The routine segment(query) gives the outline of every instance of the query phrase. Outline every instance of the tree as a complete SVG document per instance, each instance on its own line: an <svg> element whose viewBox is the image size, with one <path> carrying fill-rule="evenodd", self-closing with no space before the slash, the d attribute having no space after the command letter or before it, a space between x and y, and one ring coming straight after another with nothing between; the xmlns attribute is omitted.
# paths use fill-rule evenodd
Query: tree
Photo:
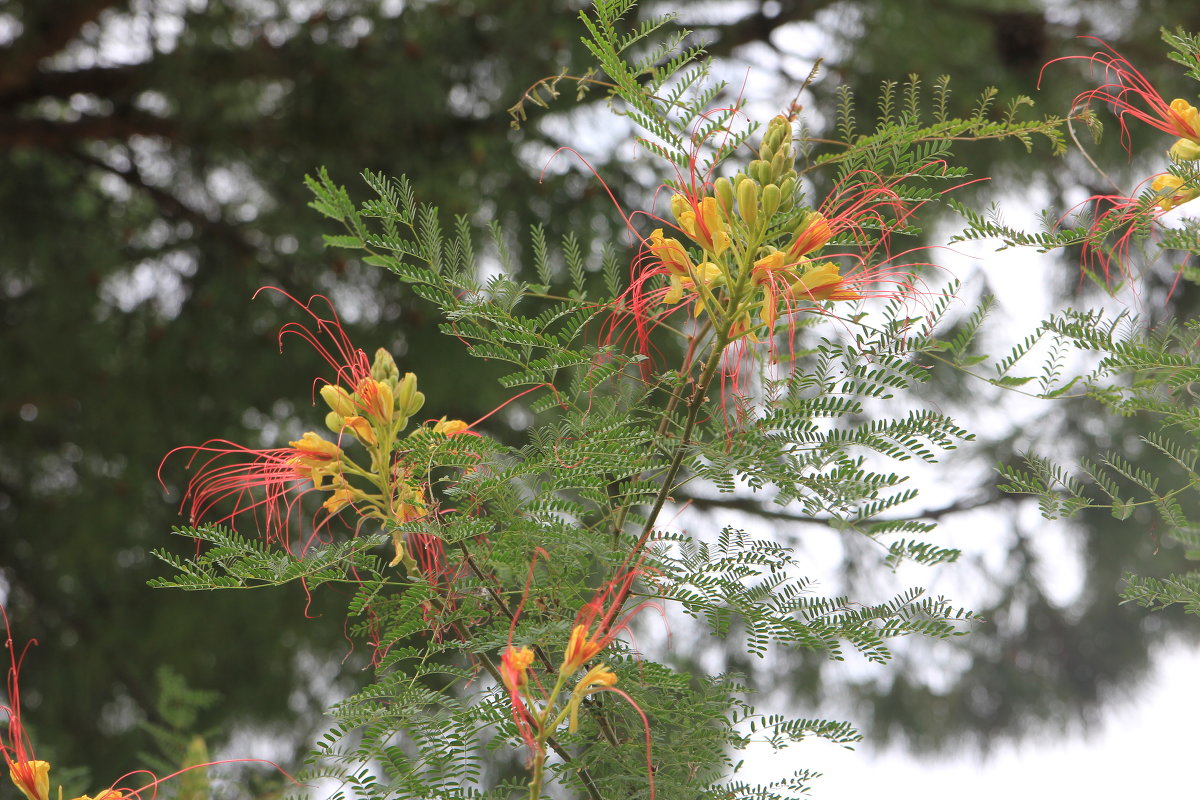
<svg viewBox="0 0 1200 800"><path fill-rule="evenodd" d="M388 342L433 388L450 386L465 367L430 342L433 322L417 304L341 254L320 249L321 221L298 211L307 201L300 178L323 163L343 182L363 167L411 173L421 196L449 213L477 213L521 227L540 220L551 237L596 226L597 212L609 204L594 178L573 168L537 181L546 154L561 142L562 100L537 123L510 134L505 110L540 78L588 64L577 43L573 6L563 2L535 12L505 3L403 5L349 3L306 16L291 4L216 2L198 8L114 2L13 3L6 9L13 34L3 53L4 352L7 361L0 435L0 538L6 604L18 629L41 639L56 668L42 673L39 734L58 758L84 765L111 762L134 740L128 724L155 705L145 665L179 652L177 667L197 687L210 687L208 675L237 675L247 661L267 670L269 692L219 677L229 707L266 720L303 675L292 648L342 652L338 639L296 618L297 596L271 607L261 598L205 601L205 613L237 614L244 636L229 647L228 634L202 625L180 625L196 613L190 597L177 606L135 587L157 571L142 554L176 518L151 476L167 444L221 433L237 439L267 422L294 429L296 409L279 387L306 385L312 361L279 359L273 335L286 312L270 303L245 302L263 284L283 284L300 296L318 290L358 305L358 322L389 329ZM857 88L864 104L882 79L894 79L896 66L926 73L954 71L958 98L1004 74L1006 95L1027 91L1038 63L1075 45L1037 9L1012 13L932 2L898 16L894 4L765 3L734 20L699 25L717 56L752 58L766 38L773 70L787 25L847 10L878 22L845 34L844 52L825 67ZM1145 659L1142 650L1104 650L1119 663L1090 662L1086 674L1056 657L1055 637L1069 629L1086 642L1086 622L1101 619L1098 629L1133 637L1132 623L1097 613L1107 605L1103 570L1073 623L1057 613L1044 638L1008 632L1008 647L989 645L977 654L968 682L1025 641L1048 658L1048 674L1070 677L1077 701L1086 704ZM1143 13L1125 25L1126 40L1113 42L1149 63L1155 14ZM447 394L429 403L451 415L472 419L500 396L476 399ZM1113 575L1130 556L1110 535L1087 537L1088 546ZM619 157L594 165L621 198L638 170ZM982 151L973 172L983 175L1002 171L1011 151ZM1043 701L1064 686L1058 677L1028 688L1029 707L1053 708ZM929 707L894 688L896 714L913 726L910 710ZM1000 594L1023 594L1048 609L1038 585L1021 580ZM950 67L932 62L932 54L970 52ZM834 80L814 84L814 103L827 102ZM938 35L976 43L971 48L933 46ZM990 732L1017 720L976 719L974 727ZM106 735L78 735L104 720Z"/></svg>

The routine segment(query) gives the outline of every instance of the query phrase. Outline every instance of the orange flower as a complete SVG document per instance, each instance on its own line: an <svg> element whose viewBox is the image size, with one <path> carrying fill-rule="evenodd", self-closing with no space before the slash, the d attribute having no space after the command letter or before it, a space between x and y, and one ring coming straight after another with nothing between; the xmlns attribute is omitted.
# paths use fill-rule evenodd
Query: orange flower
<svg viewBox="0 0 1200 800"><path fill-rule="evenodd" d="M521 696L528 682L528 669L534 658L534 652L527 647L515 648L509 645L501 657L500 675L508 692L515 725L522 739L530 751L531 757L537 754L539 747L537 736L534 731L534 727L537 723Z"/></svg>

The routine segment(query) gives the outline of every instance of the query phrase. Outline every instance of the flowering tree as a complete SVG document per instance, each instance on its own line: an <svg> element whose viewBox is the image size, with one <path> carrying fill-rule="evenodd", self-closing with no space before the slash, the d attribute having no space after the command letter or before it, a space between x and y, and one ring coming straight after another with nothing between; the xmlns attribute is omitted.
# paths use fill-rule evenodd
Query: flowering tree
<svg viewBox="0 0 1200 800"><path fill-rule="evenodd" d="M759 125L736 103L724 105L680 35L662 35L663 21L621 33L630 0L600 0L582 22L617 109L644 128L643 146L668 166L659 201L637 211L622 210L632 255L569 236L555 249L537 227L530 234L537 284L517 282L507 267L507 238L497 227L482 259L468 220L459 218L448 236L436 209L419 203L406 179L363 173L375 197L358 204L323 171L309 181L315 210L345 226L327 244L356 251L438 309L450 342L509 370L501 382L512 398L495 411L529 418L525 441L507 444L488 430L492 414L469 422L429 413L415 377L383 349L371 357L349 340L328 300L268 293L294 305L297 317L278 336L312 345L329 366L308 391L323 409L323 428L267 450L216 439L175 449L163 464L164 482L186 467L179 533L200 543L193 559L159 553L177 572L157 584L195 590L299 583L305 589L349 587L348 634L368 646L375 680L333 711L338 722L313 754L310 778L334 778L362 798L543 797L559 791L587 797L787 797L802 791L812 775L804 769L781 781L742 780L736 753L759 741L779 749L810 735L850 744L859 736L848 723L765 712L749 697L739 675L680 668L672 659L672 627L738 637L753 656L784 648L887 662L896 636L959 636L975 615L918 587L854 598L818 596L786 542L736 529L685 531L673 524L676 495L684 484L755 493L874 544L886 565L949 563L958 552L935 544L931 522L897 515L914 496L900 464L931 460L973 437L956 422L908 393L939 362L969 372L987 358L968 352L982 313L952 334L943 332L955 290L924 251L904 247L926 210L972 179L952 158L959 141L1043 136L1056 152L1064 148L1060 118L1019 121L1020 97L997 119L986 94L971 118L948 117L944 80L926 111L917 79L885 95L875 131L859 135L848 95L840 108L842 138L819 147L799 134L797 109ZM1150 206L1164 212L1196 196L1188 159L1200 144L1190 103L1166 104L1114 53L1099 56L1116 81L1080 96L1081 102L1102 101L1183 138L1170 151L1176 165L1121 224L1138 226ZM1049 401L1076 387L1140 408L1166 407L1140 384L1126 392L1103 381L1145 362L1109 358L1096 371L1067 380L1056 367L1045 373L1038 394ZM1058 467L1031 459L1032 471L1009 470L1010 489L1038 493L1049 515L1097 504ZM31 756L15 700L9 713L17 729L4 751L14 780L30 800L48 800L48 764ZM1096 316L1074 315L1047 322L1042 330L1081 347L1131 353ZM1061 238L1126 263L1107 220ZM1112 457L1107 464L1145 489L1170 525L1187 524L1176 500ZM1090 472L1115 513L1130 515L1137 504L1100 468ZM992 383L1016 389L1034 380L1012 371L1033 340L999 361ZM965 210L975 235L1028 241ZM910 405L893 417L876 402L904 395Z"/></svg>

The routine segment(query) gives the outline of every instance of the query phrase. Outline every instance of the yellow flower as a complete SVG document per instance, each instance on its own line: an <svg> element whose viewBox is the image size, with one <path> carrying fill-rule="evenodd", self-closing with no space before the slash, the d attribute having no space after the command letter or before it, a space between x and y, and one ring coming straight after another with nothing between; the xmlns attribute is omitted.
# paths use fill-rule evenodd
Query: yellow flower
<svg viewBox="0 0 1200 800"><path fill-rule="evenodd" d="M510 645L502 656L501 661L501 676L506 686L510 691L515 692L525 686L528 681L528 668L532 665L535 655L533 651L527 647L514 648Z"/></svg>
<svg viewBox="0 0 1200 800"><path fill-rule="evenodd" d="M116 790L108 789L99 793L94 800L124 800L126 796L121 792ZM84 795L74 799L75 800L93 800L89 795Z"/></svg>
<svg viewBox="0 0 1200 800"><path fill-rule="evenodd" d="M388 564L389 567L394 567L402 563L405 558L405 550L403 542L403 534L398 531L392 531L392 535L395 552L394 558Z"/></svg>
<svg viewBox="0 0 1200 800"><path fill-rule="evenodd" d="M569 701L569 732L576 732L578 725L578 714L579 706L584 697L595 692L617 684L618 676L610 669L605 664L601 663L587 672L576 686Z"/></svg>
<svg viewBox="0 0 1200 800"><path fill-rule="evenodd" d="M663 236L663 228L654 230L650 235L650 242L649 249L653 254L672 275L689 275L694 269L694 265L686 250L679 241L673 238Z"/></svg>
<svg viewBox="0 0 1200 800"><path fill-rule="evenodd" d="M432 432L448 436L452 436L467 430L470 426L465 421L459 420L449 420L444 417L433 426Z"/></svg>
<svg viewBox="0 0 1200 800"><path fill-rule="evenodd" d="M342 454L341 448L312 432L305 432L300 440L288 442L295 453L289 462L298 476L312 480L316 488L322 488L325 477L335 473Z"/></svg>
<svg viewBox="0 0 1200 800"><path fill-rule="evenodd" d="M1200 138L1200 111L1185 100L1177 98L1172 101L1169 107L1173 117L1184 126L1180 133L1186 133L1188 138Z"/></svg>
<svg viewBox="0 0 1200 800"><path fill-rule="evenodd" d="M671 204L672 210L682 230L687 235L715 256L719 256L729 247L731 240L728 231L728 225L715 197L707 196L694 205L683 195L676 194L672 197Z"/></svg>
<svg viewBox="0 0 1200 800"><path fill-rule="evenodd" d="M328 513L332 514L336 513L355 500L355 491L347 487L337 488L324 502L323 507Z"/></svg>
<svg viewBox="0 0 1200 800"><path fill-rule="evenodd" d="M684 291L694 289L696 282L691 275L679 276L673 274L669 277L671 282L669 291L664 295L661 304L669 305L679 302L682 298ZM712 262L704 262L695 268L694 274L704 286L710 286L723 274L720 268ZM695 310L697 316L704 308L704 303L698 303Z"/></svg>
<svg viewBox="0 0 1200 800"><path fill-rule="evenodd" d="M770 274L784 271L787 267L784 253L776 249L767 255L755 261L752 267L752 277L755 283L764 284L771 282Z"/></svg>
<svg viewBox="0 0 1200 800"><path fill-rule="evenodd" d="M391 421L394 411L394 395L392 387L389 383L368 378L363 378L356 388L356 394L359 399L361 407L367 415L386 422Z"/></svg>
<svg viewBox="0 0 1200 800"><path fill-rule="evenodd" d="M1157 204L1165 211L1169 211L1174 208L1200 196L1200 189L1193 187L1184 187L1185 181L1177 176L1166 174L1162 174L1155 177L1151 184L1151 188L1164 196L1159 199Z"/></svg>
<svg viewBox="0 0 1200 800"><path fill-rule="evenodd" d="M794 298L818 301L827 300L846 300L859 299L861 295L846 286L837 266L834 262L823 262L807 268L790 286L790 293Z"/></svg>
<svg viewBox="0 0 1200 800"><path fill-rule="evenodd" d="M9 768L11 780L28 800L49 800L49 780L48 775L50 766L46 761L34 760L25 762L11 763Z"/></svg>

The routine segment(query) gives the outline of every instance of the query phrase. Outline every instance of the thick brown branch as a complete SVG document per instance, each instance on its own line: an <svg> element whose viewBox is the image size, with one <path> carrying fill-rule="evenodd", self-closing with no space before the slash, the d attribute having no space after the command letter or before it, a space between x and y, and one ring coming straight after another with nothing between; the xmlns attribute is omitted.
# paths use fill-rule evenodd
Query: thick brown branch
<svg viewBox="0 0 1200 800"><path fill-rule="evenodd" d="M122 170L100 159L82 152L71 152L73 157L91 167L101 169L118 176L133 188L147 194L156 204L165 218L190 222L198 229L214 235L228 242L235 250L246 256L256 257L258 250L237 232L236 228L220 219L215 219L201 211L193 208L165 190L147 183L135 168Z"/></svg>
<svg viewBox="0 0 1200 800"><path fill-rule="evenodd" d="M172 137L176 131L175 125L172 121L139 112L132 112L121 115L101 116L87 116L75 122L63 122L35 119L6 119L0 116L0 149L23 147L62 149L72 145L93 141L126 139L134 135Z"/></svg>
<svg viewBox="0 0 1200 800"><path fill-rule="evenodd" d="M0 94L28 83L36 73L40 61L59 52L76 37L87 23L95 21L106 9L123 4L118 0L58 0L54 2L36 2L24 3L23 33L13 46L0 53Z"/></svg>
<svg viewBox="0 0 1200 800"><path fill-rule="evenodd" d="M125 65L116 67L103 67L66 71L37 71L23 84L7 87L0 94L0 104L11 109L20 104L45 97L68 98L74 94L90 94L110 99L121 96L130 96L134 91L151 87L138 85L146 70L146 64Z"/></svg>

